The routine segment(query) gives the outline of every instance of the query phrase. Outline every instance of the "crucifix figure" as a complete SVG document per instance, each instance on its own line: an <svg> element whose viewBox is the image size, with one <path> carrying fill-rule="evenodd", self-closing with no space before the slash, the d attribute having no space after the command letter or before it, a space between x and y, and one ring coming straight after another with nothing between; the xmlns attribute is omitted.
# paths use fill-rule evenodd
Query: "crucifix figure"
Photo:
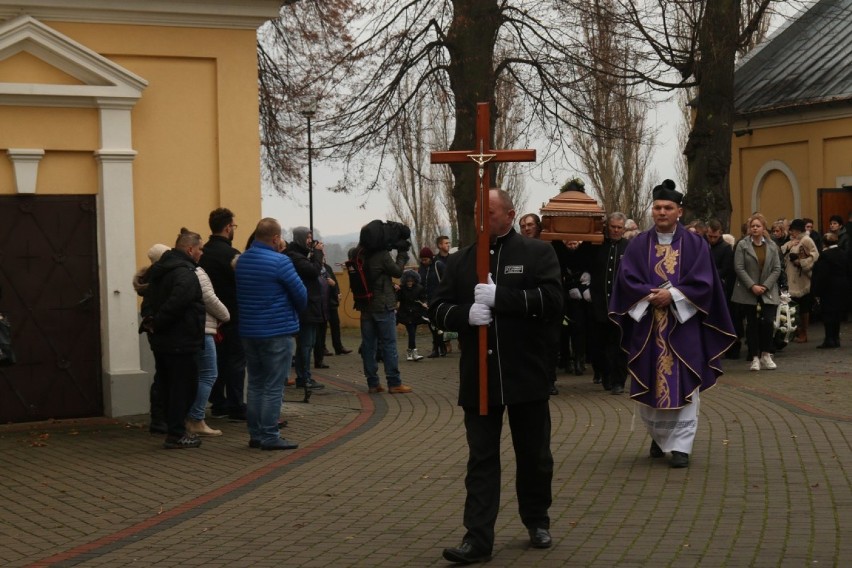
<svg viewBox="0 0 852 568"><path fill-rule="evenodd" d="M489 207L489 193L490 185L489 164L497 162L532 162L536 160L536 151L532 149L510 150L497 150L491 148L490 122L490 103L480 101L477 105L475 140L476 148L472 150L452 151L436 151L431 153L431 164L468 163L475 164L478 168L476 193L477 275L479 282L486 283L488 279L490 258ZM479 365L480 415L488 414L487 326L480 326L479 331Z"/></svg>

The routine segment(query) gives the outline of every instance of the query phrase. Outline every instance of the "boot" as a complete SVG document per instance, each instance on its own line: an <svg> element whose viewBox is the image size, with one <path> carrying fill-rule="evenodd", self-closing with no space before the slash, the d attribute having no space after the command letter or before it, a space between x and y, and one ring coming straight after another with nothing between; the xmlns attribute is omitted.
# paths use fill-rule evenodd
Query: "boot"
<svg viewBox="0 0 852 568"><path fill-rule="evenodd" d="M414 361L413 351L415 351L411 349L408 349L407 352L406 360L409 361Z"/></svg>
<svg viewBox="0 0 852 568"><path fill-rule="evenodd" d="M411 356L413 361L419 361L423 359L424 357L418 354L418 352L416 348L410 351Z"/></svg>
<svg viewBox="0 0 852 568"><path fill-rule="evenodd" d="M185 425L187 433L191 435L208 436L221 436L223 431L210 428L202 418L202 420L186 419Z"/></svg>
<svg viewBox="0 0 852 568"><path fill-rule="evenodd" d="M807 333L809 322L810 313L803 313L800 315L800 319L796 337L793 339L797 343L804 343L808 342Z"/></svg>

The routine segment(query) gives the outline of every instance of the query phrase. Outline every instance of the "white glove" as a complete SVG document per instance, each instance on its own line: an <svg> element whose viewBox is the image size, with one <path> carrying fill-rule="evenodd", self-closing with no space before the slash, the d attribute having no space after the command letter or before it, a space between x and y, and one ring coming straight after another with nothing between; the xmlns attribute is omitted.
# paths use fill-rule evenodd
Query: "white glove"
<svg viewBox="0 0 852 568"><path fill-rule="evenodd" d="M590 274L587 272L583 272L580 278L580 281L581 285L588 286L590 283L590 279L591 281Z"/></svg>
<svg viewBox="0 0 852 568"><path fill-rule="evenodd" d="M474 291L474 300L476 303L483 304L491 308L493 308L495 304L496 286L493 281L489 272L486 284L476 284Z"/></svg>
<svg viewBox="0 0 852 568"><path fill-rule="evenodd" d="M590 302L592 301L591 296L589 289L585 289L582 293L582 297L586 302Z"/></svg>
<svg viewBox="0 0 852 568"><path fill-rule="evenodd" d="M582 298L580 291L576 288L573 288L569 290L569 298L575 300L581 300Z"/></svg>
<svg viewBox="0 0 852 568"><path fill-rule="evenodd" d="M480 303L474 303L470 308L468 321L471 326L482 326L489 325L492 321L491 309L487 305Z"/></svg>

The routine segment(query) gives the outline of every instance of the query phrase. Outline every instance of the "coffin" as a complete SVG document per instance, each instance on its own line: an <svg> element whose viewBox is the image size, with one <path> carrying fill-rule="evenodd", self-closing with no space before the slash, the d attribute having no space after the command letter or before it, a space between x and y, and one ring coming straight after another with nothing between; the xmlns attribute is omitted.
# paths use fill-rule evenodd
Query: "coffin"
<svg viewBox="0 0 852 568"><path fill-rule="evenodd" d="M562 240L587 241L597 245L604 241L604 228L606 213L593 198L582 192L574 191L566 191L550 199L540 210L542 225L541 239L551 241Z"/></svg>

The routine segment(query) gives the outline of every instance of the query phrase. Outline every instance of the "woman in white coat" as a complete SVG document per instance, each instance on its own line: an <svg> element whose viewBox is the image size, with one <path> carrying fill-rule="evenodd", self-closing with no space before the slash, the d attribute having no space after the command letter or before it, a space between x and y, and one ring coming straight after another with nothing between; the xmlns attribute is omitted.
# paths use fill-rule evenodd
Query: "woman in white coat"
<svg viewBox="0 0 852 568"><path fill-rule="evenodd" d="M741 313L746 316L746 333L748 356L751 361L751 371L758 371L762 368L771 370L777 367L771 356L775 317L780 299L780 294L777 281L782 269L778 246L768 237L766 219L758 212L748 219L748 235L737 243L734 255L734 267L737 278L731 299L733 303L740 304Z"/></svg>

